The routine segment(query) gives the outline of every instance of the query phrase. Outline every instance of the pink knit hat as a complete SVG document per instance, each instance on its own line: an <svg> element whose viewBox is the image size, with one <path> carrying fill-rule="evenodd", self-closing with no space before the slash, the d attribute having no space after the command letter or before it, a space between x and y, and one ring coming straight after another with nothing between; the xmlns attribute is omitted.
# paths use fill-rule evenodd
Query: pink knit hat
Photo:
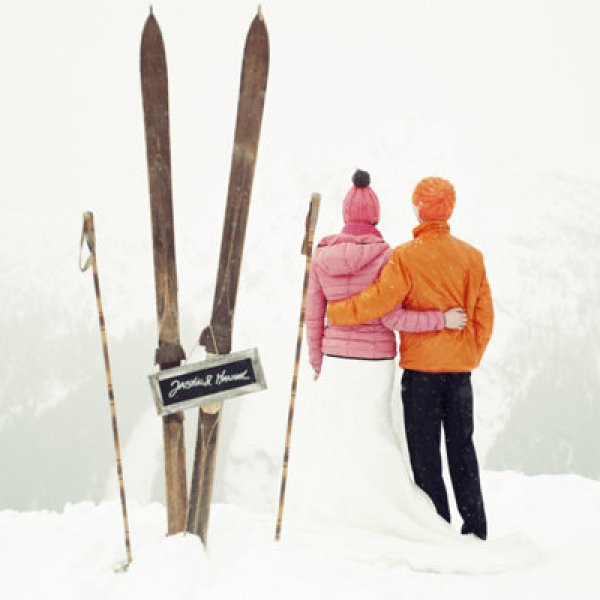
<svg viewBox="0 0 600 600"><path fill-rule="evenodd" d="M380 208L378 198L370 186L370 176L366 171L357 170L354 174L352 180L354 185L349 190L343 202L343 217L345 223L354 222L361 222L371 224L378 224L380 216Z"/></svg>

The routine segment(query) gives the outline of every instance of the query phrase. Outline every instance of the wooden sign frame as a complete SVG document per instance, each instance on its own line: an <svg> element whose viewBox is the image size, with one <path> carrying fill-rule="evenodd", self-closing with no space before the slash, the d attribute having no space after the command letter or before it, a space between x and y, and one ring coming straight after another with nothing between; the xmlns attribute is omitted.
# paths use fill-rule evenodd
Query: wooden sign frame
<svg viewBox="0 0 600 600"><path fill-rule="evenodd" d="M242 395L267 389L266 383L257 348L248 349L194 363L163 370L148 376L158 414L164 415L225 400Z"/></svg>

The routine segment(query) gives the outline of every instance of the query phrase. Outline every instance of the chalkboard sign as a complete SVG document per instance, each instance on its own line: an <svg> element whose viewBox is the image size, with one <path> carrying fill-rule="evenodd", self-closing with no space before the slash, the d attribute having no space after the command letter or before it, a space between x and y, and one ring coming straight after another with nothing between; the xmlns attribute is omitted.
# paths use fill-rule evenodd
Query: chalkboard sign
<svg viewBox="0 0 600 600"><path fill-rule="evenodd" d="M148 376L159 415L167 414L266 389L264 376L257 349L253 349L232 353L192 364L164 370Z"/></svg>

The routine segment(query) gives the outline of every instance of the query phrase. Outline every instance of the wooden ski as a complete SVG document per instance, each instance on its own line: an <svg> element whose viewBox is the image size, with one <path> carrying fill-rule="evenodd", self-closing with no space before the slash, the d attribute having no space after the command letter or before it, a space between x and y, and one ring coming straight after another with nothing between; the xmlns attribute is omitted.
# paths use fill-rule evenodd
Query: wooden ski
<svg viewBox="0 0 600 600"><path fill-rule="evenodd" d="M161 370L179 365L185 357L180 341L172 197L167 68L163 39L160 28L151 10L142 34L140 63L151 212L158 330L158 346L155 356L155 362ZM184 433L184 414L180 412L163 417L163 430L168 528L168 535L184 531L187 508L187 494Z"/></svg>
<svg viewBox="0 0 600 600"><path fill-rule="evenodd" d="M235 132L227 201L222 236L219 264L210 325L202 331L199 341L210 355L228 354L231 350L232 328L246 228L262 119L269 64L269 44L267 30L260 8L249 29L244 48ZM206 546L221 410L221 403L199 409L198 429L187 522L187 531L199 535Z"/></svg>

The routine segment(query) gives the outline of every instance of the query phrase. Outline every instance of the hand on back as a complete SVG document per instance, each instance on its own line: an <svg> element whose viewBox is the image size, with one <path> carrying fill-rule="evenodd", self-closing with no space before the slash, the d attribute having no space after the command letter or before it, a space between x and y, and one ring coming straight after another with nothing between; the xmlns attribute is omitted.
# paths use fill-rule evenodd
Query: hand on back
<svg viewBox="0 0 600 600"><path fill-rule="evenodd" d="M444 316L445 328L456 330L461 330L465 327L468 320L466 312L462 308L458 307L455 307L444 312Z"/></svg>

